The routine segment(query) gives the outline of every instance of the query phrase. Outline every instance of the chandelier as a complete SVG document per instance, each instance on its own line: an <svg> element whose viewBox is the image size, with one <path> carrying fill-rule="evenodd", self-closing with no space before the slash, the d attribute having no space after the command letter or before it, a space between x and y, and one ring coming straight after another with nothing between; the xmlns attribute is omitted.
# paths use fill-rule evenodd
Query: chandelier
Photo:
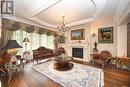
<svg viewBox="0 0 130 87"><path fill-rule="evenodd" d="M71 28L65 25L65 19L64 21L65 17L66 16L62 16L62 20L63 18L62 23L63 24L58 24L58 29L57 27L58 31L57 34L60 36L65 36L65 32L69 31L70 29Z"/></svg>

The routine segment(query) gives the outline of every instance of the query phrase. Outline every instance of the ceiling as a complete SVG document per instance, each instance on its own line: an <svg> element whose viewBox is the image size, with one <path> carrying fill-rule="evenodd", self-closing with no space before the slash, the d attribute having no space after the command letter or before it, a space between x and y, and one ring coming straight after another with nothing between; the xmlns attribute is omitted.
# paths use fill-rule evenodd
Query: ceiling
<svg viewBox="0 0 130 87"><path fill-rule="evenodd" d="M88 23L96 21L111 21L115 20L115 21L119 20L120 16L124 13L130 4L130 0L15 0L15 13L13 18L17 18L32 22L32 23L36 24L49 28L53 28L53 29L57 28L57 24L63 23L62 22L62 16L65 16L65 21L66 25L70 26L74 26Z"/></svg>

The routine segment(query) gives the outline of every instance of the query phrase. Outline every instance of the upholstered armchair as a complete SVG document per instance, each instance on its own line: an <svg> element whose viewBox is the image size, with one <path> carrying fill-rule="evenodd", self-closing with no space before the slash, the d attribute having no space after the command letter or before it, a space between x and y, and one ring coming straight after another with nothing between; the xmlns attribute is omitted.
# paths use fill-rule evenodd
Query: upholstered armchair
<svg viewBox="0 0 130 87"><path fill-rule="evenodd" d="M111 59L113 59L112 54L108 51L105 50L105 51L100 52L100 54L95 54L91 55L93 56L93 58L92 62L97 64L102 65L102 67L103 69L105 65L109 62L110 62ZM96 57L96 58L95 59L95 57Z"/></svg>
<svg viewBox="0 0 130 87"><path fill-rule="evenodd" d="M62 54L65 54L65 49L62 47L60 47L56 50L55 55L56 56L58 56Z"/></svg>

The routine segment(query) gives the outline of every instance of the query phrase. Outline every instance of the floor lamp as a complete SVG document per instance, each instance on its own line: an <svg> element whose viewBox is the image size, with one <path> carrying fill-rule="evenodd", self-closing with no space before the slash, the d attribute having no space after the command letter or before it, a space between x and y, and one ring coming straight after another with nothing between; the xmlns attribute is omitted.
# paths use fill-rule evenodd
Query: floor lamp
<svg viewBox="0 0 130 87"><path fill-rule="evenodd" d="M29 43L29 40L26 36L22 42L25 43L25 53L27 50L27 43Z"/></svg>

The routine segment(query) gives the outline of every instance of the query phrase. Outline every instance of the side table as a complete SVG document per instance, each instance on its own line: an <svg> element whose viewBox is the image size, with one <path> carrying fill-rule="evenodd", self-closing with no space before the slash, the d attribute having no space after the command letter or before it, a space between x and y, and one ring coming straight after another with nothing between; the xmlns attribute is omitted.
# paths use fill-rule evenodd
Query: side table
<svg viewBox="0 0 130 87"><path fill-rule="evenodd" d="M117 63L116 66L117 64L117 68L125 69L124 68L124 66L130 65L130 58L129 57L119 56L121 57L116 57L117 61L116 59Z"/></svg>
<svg viewBox="0 0 130 87"><path fill-rule="evenodd" d="M9 76L8 85L10 81L11 81L12 75L12 74L17 71L25 69L24 68L25 60L21 59L19 60L18 60L12 63L12 62L7 63L5 64L5 68L6 68Z"/></svg>
<svg viewBox="0 0 130 87"><path fill-rule="evenodd" d="M92 60L95 59L99 59L99 54L98 53L94 53L89 55L92 56Z"/></svg>
<svg viewBox="0 0 130 87"><path fill-rule="evenodd" d="M31 60L31 55L29 51L25 51L24 53L23 51L23 59L27 60L27 61Z"/></svg>
<svg viewBox="0 0 130 87"><path fill-rule="evenodd" d="M91 54L90 55L90 63L93 63L94 58L95 59L99 59L99 54L97 53L93 53Z"/></svg>

